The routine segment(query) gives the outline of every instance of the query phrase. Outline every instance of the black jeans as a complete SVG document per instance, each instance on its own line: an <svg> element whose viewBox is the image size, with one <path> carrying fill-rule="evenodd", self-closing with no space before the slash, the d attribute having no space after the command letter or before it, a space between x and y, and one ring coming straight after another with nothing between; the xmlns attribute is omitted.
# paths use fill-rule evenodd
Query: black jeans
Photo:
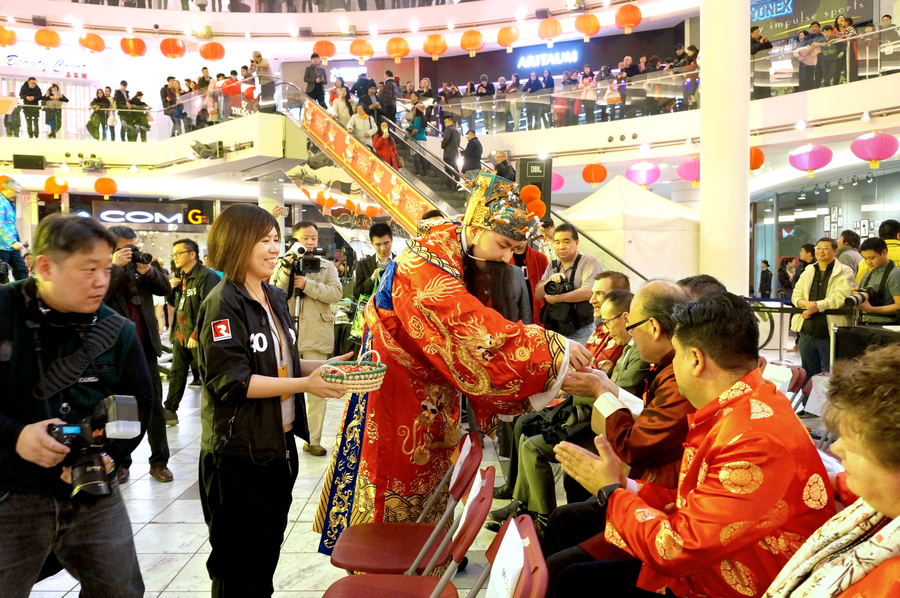
<svg viewBox="0 0 900 598"><path fill-rule="evenodd" d="M16 280L22 280L28 277L27 267L19 250L11 249L4 251L0 251L0 260L9 264Z"/></svg>
<svg viewBox="0 0 900 598"><path fill-rule="evenodd" d="M573 564L562 571L557 580L554 594L547 593L547 598L554 596L574 596L583 594L585 588L593 588L591 595L597 598L658 598L661 594L636 588L636 584L642 565L641 561L633 560L626 561L608 560ZM666 590L665 596L674 597L675 595L670 590Z"/></svg>
<svg viewBox="0 0 900 598"><path fill-rule="evenodd" d="M145 590L136 555L132 529L118 486L112 482L112 496L82 499L77 503L41 495L16 494L0 492L0 595L4 598L27 598L47 558L52 554L81 583L80 596L84 598L142 598Z"/></svg>
<svg viewBox="0 0 900 598"><path fill-rule="evenodd" d="M177 411L184 394L185 388L187 384L187 376L190 368L193 363L200 363L196 349L192 350L188 348L177 340L173 340L172 345L173 356L172 365L169 381L168 397L165 402L165 409L173 413Z"/></svg>
<svg viewBox="0 0 900 598"><path fill-rule="evenodd" d="M591 563L597 561L578 545L581 543L605 531L606 508L600 506L597 497L592 497L585 502L568 504L557 508L551 513L542 544L543 553L547 562L549 578L547 598L551 598L555 595L564 596L568 594L556 593L556 579L563 570L576 563Z"/></svg>
<svg viewBox="0 0 900 598"><path fill-rule="evenodd" d="M39 112L35 109L30 109L34 112L30 112L27 107L25 110L25 116L29 138L37 138L39 134Z"/></svg>
<svg viewBox="0 0 900 598"><path fill-rule="evenodd" d="M288 432L285 436L288 458L277 458L263 462L255 462L249 458L224 456L202 451L200 457L200 495L205 519L209 528L211 552L206 565L212 582L212 597L217 598L267 598L273 595L273 578L288 521L292 489L297 476L298 460L294 434Z"/></svg>
<svg viewBox="0 0 900 598"><path fill-rule="evenodd" d="M150 465L156 467L165 467L168 462L170 455L166 432L166 425L163 413L162 398L162 385L156 353L152 346L144 346L144 352L153 387L154 393L147 434L149 445L151 449L151 454L149 460ZM131 466L133 460L129 457L122 462L122 466L127 469Z"/></svg>

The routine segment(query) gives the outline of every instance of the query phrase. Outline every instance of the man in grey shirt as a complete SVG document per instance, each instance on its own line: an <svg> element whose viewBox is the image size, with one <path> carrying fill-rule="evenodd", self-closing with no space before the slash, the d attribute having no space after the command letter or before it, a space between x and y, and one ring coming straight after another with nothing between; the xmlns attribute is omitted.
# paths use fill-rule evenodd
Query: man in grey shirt
<svg viewBox="0 0 900 598"><path fill-rule="evenodd" d="M888 250L886 242L879 238L870 238L865 240L861 246L863 258L870 269L863 276L858 290L870 289L875 292L870 295L868 300L858 305L862 313L861 324L875 325L896 324L898 311L900 307L900 271L888 256Z"/></svg>
<svg viewBox="0 0 900 598"><path fill-rule="evenodd" d="M589 303L592 293L593 282L603 270L596 258L578 252L579 239L577 231L572 225L562 224L556 227L553 237L553 247L557 259L550 262L535 290L535 298L539 301L547 301L544 310L552 316L547 318L542 314L541 321L548 329L560 332L569 339L584 345L594 330L593 309ZM566 292L558 293L546 293L546 286L551 280L560 285L572 281L574 289ZM564 320L551 317L563 313L567 305L573 306Z"/></svg>
<svg viewBox="0 0 900 598"><path fill-rule="evenodd" d="M855 232L851 230L844 230L841 234L838 240L838 250L836 256L838 261L851 268L855 277L858 271L859 265L863 258L860 253L860 236Z"/></svg>

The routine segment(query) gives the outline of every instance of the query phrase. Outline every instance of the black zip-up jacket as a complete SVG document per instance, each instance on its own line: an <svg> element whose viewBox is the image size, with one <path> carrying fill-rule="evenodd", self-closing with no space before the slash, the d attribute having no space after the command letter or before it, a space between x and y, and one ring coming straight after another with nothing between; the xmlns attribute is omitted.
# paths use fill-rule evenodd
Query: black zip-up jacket
<svg viewBox="0 0 900 598"><path fill-rule="evenodd" d="M93 319L121 318L106 305L102 305L95 314L62 314L52 311L45 315L39 308L34 277L0 286L0 316L6 321L0 324L0 414L0 498L7 491L23 494L51 495L67 501L73 487L59 479L63 465L46 468L24 460L14 450L22 429L27 425L56 416L70 423L79 423L90 415L98 402L112 394L134 396L137 400L142 432L137 438L126 440L113 440L105 450L118 464L138 446L149 421L153 389L145 357L132 322L125 322L113 347L93 360L84 372L79 382L44 402L33 398L33 391L40 378L34 340L33 326L37 324L45 372L57 358L73 355L82 345L82 337ZM11 351L1 349L6 342Z"/></svg>
<svg viewBox="0 0 900 598"><path fill-rule="evenodd" d="M252 374L278 378L277 352L266 312L260 304L248 294L245 288L228 278L216 287L202 304L198 320L200 352L200 369L203 382L201 410L202 431L201 449L218 454L251 458L257 463L275 458L286 459L285 436L282 425L281 396L249 400L246 395ZM288 309L286 292L263 282L272 309L281 329L289 334L294 377L301 377L296 335ZM295 413L292 432L307 441L309 436L304 395L299 393L294 395Z"/></svg>
<svg viewBox="0 0 900 598"><path fill-rule="evenodd" d="M180 314L178 310L182 297L182 285L178 285L173 289L168 301L169 304L176 308L176 312L173 318L170 331L170 340L176 337L179 316L183 315L185 319L184 327L190 332L185 335L184 343L189 337L198 340L197 314L199 313L201 303L221 280L215 272L198 262L191 270L187 277L183 278L185 302L183 310Z"/></svg>
<svg viewBox="0 0 900 598"><path fill-rule="evenodd" d="M153 265L146 275L142 275L132 268L125 268L112 264L110 284L104 302L121 316L130 319L129 305L133 305L133 291L137 291L137 296L141 298L139 309L147 338L157 357L162 355L162 348L158 321L155 314L155 307L153 303L153 296L168 297L171 293L171 287L168 278L158 266ZM135 289L130 288L130 275L135 277Z"/></svg>

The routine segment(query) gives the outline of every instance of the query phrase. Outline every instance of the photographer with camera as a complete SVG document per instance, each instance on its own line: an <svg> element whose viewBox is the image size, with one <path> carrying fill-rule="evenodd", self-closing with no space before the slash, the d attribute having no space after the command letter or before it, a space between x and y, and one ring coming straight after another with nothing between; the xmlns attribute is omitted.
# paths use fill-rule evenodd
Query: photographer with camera
<svg viewBox="0 0 900 598"><path fill-rule="evenodd" d="M147 432L151 453L149 460L151 476L159 482L173 482L173 475L166 465L170 456L166 433L166 427L162 404L162 384L157 360L163 353L153 296L168 297L171 292L170 283L160 268L155 264L152 256L139 250L136 245L137 237L134 230L126 226L115 226L108 229L116 238L116 250L113 257L109 288L104 299L105 303L120 315L132 321L142 345L153 387L153 403ZM122 462L118 474L119 483L128 481L131 462L130 458Z"/></svg>
<svg viewBox="0 0 900 598"><path fill-rule="evenodd" d="M170 281L172 290L168 303L175 308L169 336L173 354L172 368L170 373L168 395L165 405L164 416L167 425L178 425L177 410L183 397L191 364L200 364L197 351L199 331L196 326L201 303L220 281L220 277L212 270L200 263L200 254L198 245L191 239L181 239L174 243L172 257L177 270Z"/></svg>
<svg viewBox="0 0 900 598"><path fill-rule="evenodd" d="M16 226L16 215L15 200L21 189L21 185L15 179L6 179L0 189L0 234L0 261L9 264L16 280L22 280L28 277L28 269L22 257L21 250L26 247L21 243Z"/></svg>
<svg viewBox="0 0 900 598"><path fill-rule="evenodd" d="M889 219L883 221L879 227L878 234L878 238L884 240L887 246L887 255L888 259L894 262L896 267L900 267L900 221ZM861 283L863 277L868 270L868 266L863 262L860 262L856 277L856 281Z"/></svg>
<svg viewBox="0 0 900 598"><path fill-rule="evenodd" d="M297 344L301 359L318 361L327 359L334 347L334 317L330 304L340 302L342 295L342 288L335 264L318 256L323 256L325 250L318 248L318 226L310 221L303 221L294 226L296 244L285 256L284 261L290 267L281 269L275 276L276 285L283 290L295 289L289 301L290 312L295 315L298 333ZM327 400L319 396L307 393L306 398L309 429L309 440L302 449L314 456L325 456L327 451L321 444Z"/></svg>
<svg viewBox="0 0 900 598"><path fill-rule="evenodd" d="M602 271L600 264L594 256L578 253L579 238L577 231L572 225L565 223L556 227L553 236L553 247L557 258L551 262L535 290L536 301L547 301L540 313L540 320L546 329L557 332L569 339L584 345L590 337L594 329L593 308L590 304L593 282Z"/></svg>
<svg viewBox="0 0 900 598"><path fill-rule="evenodd" d="M356 267L354 278L354 301L358 302L362 295L372 295L383 272L395 257L392 252L392 244L393 240L390 225L386 223L377 223L372 225L369 231L370 241L376 253L359 261Z"/></svg>
<svg viewBox="0 0 900 598"><path fill-rule="evenodd" d="M868 238L861 244L861 253L868 269L864 275L858 291L846 300L862 311L861 324L874 325L896 324L898 311L900 307L900 269L888 257L888 247L885 241L879 238Z"/></svg>
<svg viewBox="0 0 900 598"><path fill-rule="evenodd" d="M104 305L115 238L97 219L55 213L42 220L34 233L35 277L0 287L0 419L0 597L27 598L50 554L81 583L80 594L86 598L143 598L144 590L128 516L112 469L126 459L139 442L148 420L152 401L152 386L135 325ZM132 422L123 421L126 402L130 409Z"/></svg>

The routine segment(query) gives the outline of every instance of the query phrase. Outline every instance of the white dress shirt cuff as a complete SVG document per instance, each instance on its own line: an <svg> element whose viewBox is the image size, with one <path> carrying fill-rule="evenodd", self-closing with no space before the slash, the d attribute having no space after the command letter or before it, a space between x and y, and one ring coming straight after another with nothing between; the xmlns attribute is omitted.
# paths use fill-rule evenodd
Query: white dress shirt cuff
<svg viewBox="0 0 900 598"><path fill-rule="evenodd" d="M616 396L609 392L605 392L595 401L594 406L605 418L607 418L618 410L627 408ZM625 391L620 389L620 393Z"/></svg>

